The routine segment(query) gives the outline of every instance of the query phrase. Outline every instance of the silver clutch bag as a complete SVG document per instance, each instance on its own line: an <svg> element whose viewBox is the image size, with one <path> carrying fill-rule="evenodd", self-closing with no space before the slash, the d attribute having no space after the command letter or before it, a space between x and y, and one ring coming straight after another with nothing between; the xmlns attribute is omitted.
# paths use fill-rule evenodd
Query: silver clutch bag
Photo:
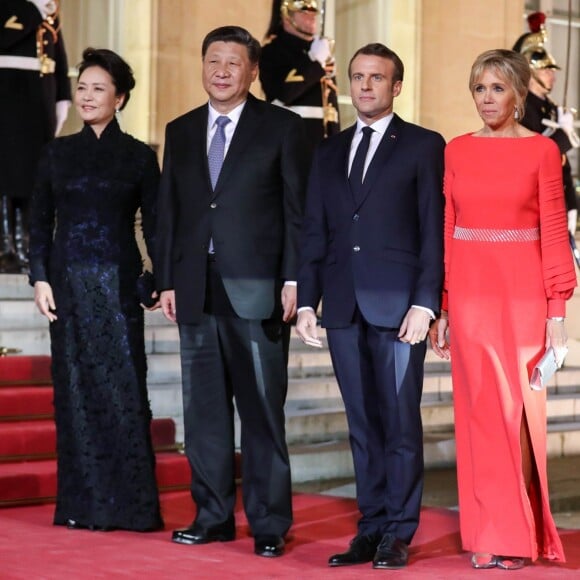
<svg viewBox="0 0 580 580"><path fill-rule="evenodd" d="M534 390L540 391L545 388L546 385L561 366L568 349L563 350L561 362L559 363L554 350L553 347L548 348L543 356L533 369L530 381L530 387Z"/></svg>

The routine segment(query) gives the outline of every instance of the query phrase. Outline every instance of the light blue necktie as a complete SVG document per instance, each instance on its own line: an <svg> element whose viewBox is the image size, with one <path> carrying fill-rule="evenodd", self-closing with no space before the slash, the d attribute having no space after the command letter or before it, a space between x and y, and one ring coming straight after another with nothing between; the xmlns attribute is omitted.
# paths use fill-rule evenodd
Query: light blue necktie
<svg viewBox="0 0 580 580"><path fill-rule="evenodd" d="M226 140L225 135L225 127L231 120L226 116L218 116L215 122L217 126L216 130L212 138L208 152L208 163L211 183L214 190L218 180L221 169L223 164ZM213 254L215 250L214 249L213 239L210 239L209 248L209 253Z"/></svg>
<svg viewBox="0 0 580 580"><path fill-rule="evenodd" d="M214 190L223 164L226 139L225 136L225 127L231 120L226 116L218 116L215 122L217 126L216 130L212 138L208 152L208 161L211 183Z"/></svg>

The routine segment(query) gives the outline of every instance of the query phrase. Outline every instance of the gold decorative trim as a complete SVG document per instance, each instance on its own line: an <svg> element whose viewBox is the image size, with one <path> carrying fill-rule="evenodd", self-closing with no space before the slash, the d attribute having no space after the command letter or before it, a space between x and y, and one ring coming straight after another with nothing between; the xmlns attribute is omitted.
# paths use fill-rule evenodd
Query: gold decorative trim
<svg viewBox="0 0 580 580"><path fill-rule="evenodd" d="M18 30L23 30L24 28L23 24L17 21L17 15L12 15L6 22L4 26L5 29Z"/></svg>
<svg viewBox="0 0 580 580"><path fill-rule="evenodd" d="M288 74L285 80L285 82L289 83L294 82L304 82L304 76L297 74L297 69L293 68Z"/></svg>

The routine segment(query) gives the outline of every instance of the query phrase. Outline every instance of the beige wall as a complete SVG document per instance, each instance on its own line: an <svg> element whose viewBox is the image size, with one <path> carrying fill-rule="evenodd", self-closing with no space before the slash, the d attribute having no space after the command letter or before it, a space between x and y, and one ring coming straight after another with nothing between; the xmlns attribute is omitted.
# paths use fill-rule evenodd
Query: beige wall
<svg viewBox="0 0 580 580"><path fill-rule="evenodd" d="M478 129L482 125L475 111L467 85L471 66L476 56L486 50L494 48L510 48L523 31L522 17L524 10L524 0L487 0L483 1L447 0L422 0L421 52L420 113L419 122L442 133L447 140L459 134Z"/></svg>
<svg viewBox="0 0 580 580"><path fill-rule="evenodd" d="M418 91L419 87L419 62L420 0L364 0L354 1L336 0L336 36L339 40L336 46L337 69L340 93L345 97L349 94L348 63L353 53L367 43L380 42L387 45L399 55L405 66L403 89L395 104L395 111L402 117L411 121L418 119L419 109ZM349 98L344 98L341 110L343 126L352 123L356 117Z"/></svg>
<svg viewBox="0 0 580 580"><path fill-rule="evenodd" d="M137 83L129 104L119 117L122 128L143 141L150 141L152 117L156 109L153 87L155 82L153 53L155 42L153 16L153 4L155 0L61 0L62 24L73 88L76 82L75 67L81 60L82 51L87 47L106 48L116 51L127 60L133 69ZM70 133L80 130L81 122L73 107L70 111L64 133Z"/></svg>
<svg viewBox="0 0 580 580"><path fill-rule="evenodd" d="M151 137L154 142L162 143L166 123L177 116L205 102L207 98L200 81L201 75L201 43L207 32L219 26L233 24L245 27L261 41L270 22L271 0L253 0L249 3L245 0L156 0L157 45L156 90L157 111L153 125ZM259 83L255 83L252 89L256 94L260 93Z"/></svg>

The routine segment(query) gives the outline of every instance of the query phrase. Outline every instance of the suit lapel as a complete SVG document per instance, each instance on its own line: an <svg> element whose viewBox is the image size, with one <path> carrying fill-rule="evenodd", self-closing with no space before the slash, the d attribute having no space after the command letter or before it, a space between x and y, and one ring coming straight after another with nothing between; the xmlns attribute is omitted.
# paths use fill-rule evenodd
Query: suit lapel
<svg viewBox="0 0 580 580"><path fill-rule="evenodd" d="M343 139L338 149L337 156L339 167L337 170L337 174L342 176L341 182L345 184L345 193L350 199L352 203L356 206L354 194L350 186L349 177L349 159L351 146L356 130L356 123L339 134Z"/></svg>
<svg viewBox="0 0 580 580"><path fill-rule="evenodd" d="M192 183L199 182L201 171L202 177L206 181L208 191L212 192L207 155L207 142L208 106L206 105L193 111L193 113L187 125L183 129L177 142L181 153L184 159L183 164L190 177Z"/></svg>

